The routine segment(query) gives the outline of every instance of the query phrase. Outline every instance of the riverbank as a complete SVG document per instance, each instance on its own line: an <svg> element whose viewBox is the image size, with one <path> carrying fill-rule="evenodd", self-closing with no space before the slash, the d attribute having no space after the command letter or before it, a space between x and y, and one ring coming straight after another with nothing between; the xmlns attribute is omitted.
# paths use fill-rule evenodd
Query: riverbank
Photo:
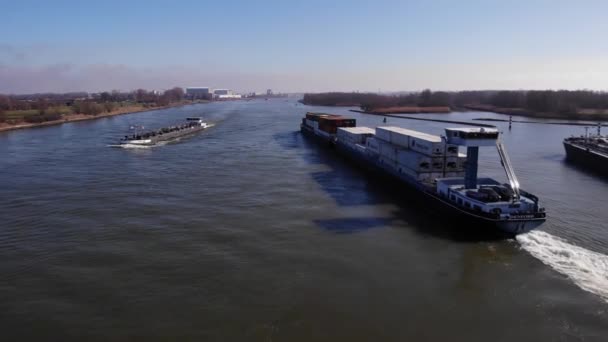
<svg viewBox="0 0 608 342"><path fill-rule="evenodd" d="M391 118L404 119L413 120L434 122L438 122L462 125L478 127L496 128L495 125L479 123L473 123L464 121L460 121L439 119L418 117L414 117L397 114L380 114L374 113L358 110L349 110L352 112L364 114L375 115L379 115Z"/></svg>
<svg viewBox="0 0 608 342"><path fill-rule="evenodd" d="M62 124L66 123L98 119L121 115L130 114L141 112L159 110L176 107L179 107L196 103L205 103L199 101L195 102L189 101L183 101L170 104L166 106L154 107L147 107L139 105L132 105L120 107L110 112L96 115L76 114L66 114L59 120L55 120L38 123L20 123L16 124L0 123L0 132L7 131L31 128L49 126Z"/></svg>
<svg viewBox="0 0 608 342"><path fill-rule="evenodd" d="M498 107L490 105L464 105L463 107L468 110L472 110L518 116L535 118L550 119L575 120L596 121L608 121L608 111L604 110L582 109L575 113L571 114L562 114L551 112L536 112L520 108L510 108Z"/></svg>
<svg viewBox="0 0 608 342"><path fill-rule="evenodd" d="M440 113L450 113L451 111L450 107L444 106L425 107L415 106L399 106L395 107L386 107L371 109L363 112L370 114L376 114L380 115L389 114L417 114Z"/></svg>
<svg viewBox="0 0 608 342"><path fill-rule="evenodd" d="M298 101L299 103L310 106L316 106L337 107L360 107L360 103L352 102L347 102L327 103L317 103L310 101L306 101L303 99Z"/></svg>

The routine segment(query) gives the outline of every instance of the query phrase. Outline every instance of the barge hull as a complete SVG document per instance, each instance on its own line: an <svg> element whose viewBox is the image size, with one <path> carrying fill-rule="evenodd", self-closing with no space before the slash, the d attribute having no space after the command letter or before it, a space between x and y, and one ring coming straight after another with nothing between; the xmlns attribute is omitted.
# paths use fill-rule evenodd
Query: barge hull
<svg viewBox="0 0 608 342"><path fill-rule="evenodd" d="M599 172L603 172L605 173L608 168L608 157L583 147L578 146L564 141L564 146L566 153L566 157L567 161L573 162Z"/></svg>
<svg viewBox="0 0 608 342"><path fill-rule="evenodd" d="M543 217L528 217L520 219L498 219L481 216L461 209L447 202L431 191L433 188L431 184L425 185L405 175L397 172L374 158L365 155L339 142L332 144L339 153L364 170L364 171L383 176L389 176L390 180L396 181L400 185L413 196L418 196L423 195L421 198L429 207L436 208L440 211L457 219L458 221L457 229L461 229L461 224L470 227L482 229L490 229L490 232L499 234L503 236L510 237L530 231L544 223L546 219ZM318 141L322 138L302 127L302 133ZM324 141L329 146L329 141ZM386 177L380 177L380 179L386 179Z"/></svg>

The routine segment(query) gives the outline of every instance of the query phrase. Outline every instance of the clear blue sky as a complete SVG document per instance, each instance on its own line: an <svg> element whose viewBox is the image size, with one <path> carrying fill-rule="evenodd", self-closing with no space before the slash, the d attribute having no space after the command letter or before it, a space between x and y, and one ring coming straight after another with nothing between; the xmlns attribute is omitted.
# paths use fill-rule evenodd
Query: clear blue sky
<svg viewBox="0 0 608 342"><path fill-rule="evenodd" d="M242 91L273 89L287 91L364 90L470 89L579 88L608 89L608 1L491 1L380 1L200 1L3 1L0 28L0 92L17 92L154 88L195 85L231 88Z"/></svg>

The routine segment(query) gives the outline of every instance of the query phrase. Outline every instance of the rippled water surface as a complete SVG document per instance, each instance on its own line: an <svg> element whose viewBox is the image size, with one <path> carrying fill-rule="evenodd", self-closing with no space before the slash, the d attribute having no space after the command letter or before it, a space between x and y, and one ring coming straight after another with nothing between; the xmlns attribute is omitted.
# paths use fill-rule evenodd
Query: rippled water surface
<svg viewBox="0 0 608 342"><path fill-rule="evenodd" d="M515 123L512 130L498 123L523 188L538 195L549 213L549 220L537 231L513 240L491 240L474 236L407 196L307 140L297 132L302 115L309 110L343 113L358 118L358 125L381 126L381 118L352 113L344 108L312 108L297 104L295 100L275 99L267 101L211 103L35 129L0 133L0 323L5 340L54 340L345 341L462 340L487 341L577 340L604 341L608 333L608 181L564 162L562 138L581 133L582 127ZM108 148L134 124L155 128L173 124L189 116L202 116L216 126L200 134L177 142L146 149ZM481 152L481 174L505 179L494 149ZM440 134L446 124L389 118L389 124ZM427 116L464 120L501 115L469 112Z"/></svg>

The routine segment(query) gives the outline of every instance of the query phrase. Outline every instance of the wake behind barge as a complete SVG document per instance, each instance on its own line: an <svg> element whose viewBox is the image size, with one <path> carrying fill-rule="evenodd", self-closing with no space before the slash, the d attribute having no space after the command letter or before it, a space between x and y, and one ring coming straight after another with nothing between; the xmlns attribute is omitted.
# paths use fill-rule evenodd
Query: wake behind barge
<svg viewBox="0 0 608 342"><path fill-rule="evenodd" d="M519 183L504 146L500 140L498 130L489 128L446 128L446 138L397 127L357 127L354 119L335 115L316 113L307 113L300 126L303 134L316 138L333 147L366 169L388 175L417 194L421 194L439 209L464 219L476 225L490 226L497 229L504 234L511 236L530 231L543 223L546 216L544 208L539 207L539 198L519 188ZM509 182L508 184L502 184L494 179L477 177L479 147L496 146ZM459 146L467 149L466 155L459 152Z"/></svg>
<svg viewBox="0 0 608 342"><path fill-rule="evenodd" d="M130 136L126 136L120 140L120 145L127 145L150 146L154 145L160 142L171 141L179 138L197 133L208 128L209 124L203 122L201 118L187 118L186 123L181 125L162 128L155 131L136 133Z"/></svg>

